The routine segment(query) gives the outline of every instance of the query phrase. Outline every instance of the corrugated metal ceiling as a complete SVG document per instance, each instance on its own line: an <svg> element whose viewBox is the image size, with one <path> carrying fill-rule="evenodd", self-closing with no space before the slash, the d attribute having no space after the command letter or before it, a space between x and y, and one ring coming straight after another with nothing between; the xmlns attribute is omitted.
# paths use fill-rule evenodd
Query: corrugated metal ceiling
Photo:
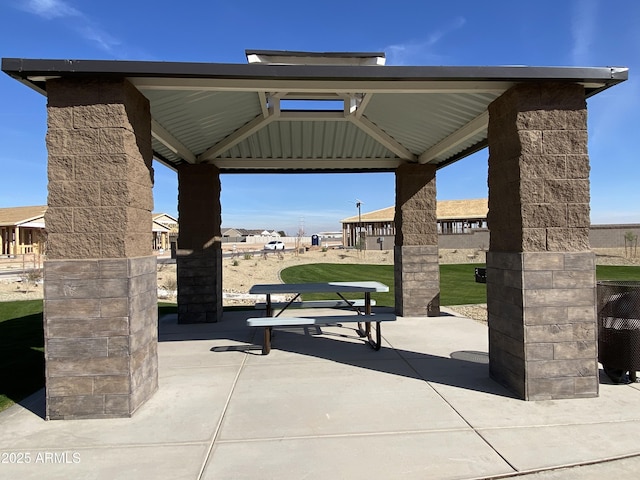
<svg viewBox="0 0 640 480"><path fill-rule="evenodd" d="M392 170L402 163L426 163L443 166L486 146L489 104L508 89L521 82L580 83L587 98L628 79L628 69L613 67L403 67L347 65L253 65L201 63L14 59L5 59L1 61L3 71L45 95L48 79L99 77L126 78L148 98L151 106L153 145L155 157L172 168L184 163L214 163L224 171L333 171ZM344 99L344 111L322 112L317 111L295 112L280 111L280 102L289 99L301 100Z"/></svg>

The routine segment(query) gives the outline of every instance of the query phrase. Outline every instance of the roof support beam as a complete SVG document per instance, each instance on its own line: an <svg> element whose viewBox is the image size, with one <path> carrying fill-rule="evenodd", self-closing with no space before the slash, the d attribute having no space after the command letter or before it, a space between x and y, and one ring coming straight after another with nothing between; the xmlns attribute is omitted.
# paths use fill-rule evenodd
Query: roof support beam
<svg viewBox="0 0 640 480"><path fill-rule="evenodd" d="M366 108L374 95L371 93L365 93L367 94L364 94L356 110L355 114L357 118L359 118L363 115Z"/></svg>
<svg viewBox="0 0 640 480"><path fill-rule="evenodd" d="M267 117L269 113L268 110L268 101L267 97L266 92L262 91L259 91L258 94L260 104L263 117Z"/></svg>
<svg viewBox="0 0 640 480"><path fill-rule="evenodd" d="M261 115L241 127L197 157L200 162L208 161L214 159L224 152L228 150L277 119L280 115L280 106L277 99L269 109L269 113L266 117Z"/></svg>
<svg viewBox="0 0 640 480"><path fill-rule="evenodd" d="M128 77L129 81L141 90L210 91L255 92L260 91L298 93L326 93L349 94L354 92L365 93L490 93L501 94L516 83L509 81L454 80L446 81L424 81L354 80L297 80L275 79L241 79L211 78L207 79L197 78Z"/></svg>
<svg viewBox="0 0 640 480"><path fill-rule="evenodd" d="M159 141L176 154L180 156L184 160L189 163L196 163L196 156L185 146L169 132L156 121L152 119L151 124L151 133L153 137Z"/></svg>
<svg viewBox="0 0 640 480"><path fill-rule="evenodd" d="M405 162L397 158L383 158L377 159L373 158L353 159L329 159L323 158L321 162L316 158L307 158L295 159L292 163L292 159L277 159L269 158L265 159L223 158L217 158L210 161L220 169L245 170L261 169L268 170L292 170L303 169L316 170L357 169L361 168L364 170L375 169L382 170L386 169L393 170Z"/></svg>
<svg viewBox="0 0 640 480"><path fill-rule="evenodd" d="M462 127L433 146L421 154L419 158L419 163L425 164L437 158L444 153L451 150L460 144L484 130L487 129L489 118L488 111L485 111Z"/></svg>
<svg viewBox="0 0 640 480"><path fill-rule="evenodd" d="M359 118L352 114L345 117L355 125L379 143L399 157L404 160L416 161L415 155L392 137L385 132L372 122L363 116Z"/></svg>

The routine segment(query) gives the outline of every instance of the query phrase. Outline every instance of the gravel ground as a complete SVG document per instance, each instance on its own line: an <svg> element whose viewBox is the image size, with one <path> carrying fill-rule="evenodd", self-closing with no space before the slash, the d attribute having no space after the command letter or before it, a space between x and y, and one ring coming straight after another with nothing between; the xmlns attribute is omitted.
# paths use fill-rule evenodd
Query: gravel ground
<svg viewBox="0 0 640 480"><path fill-rule="evenodd" d="M240 251L235 259L223 258L223 292L225 296L224 305L243 304L252 304L256 299L249 299L246 295L251 285L261 283L276 283L280 281L279 274L281 270L290 266L312 263L393 264L393 250L360 252L353 250L331 249L324 252L320 250L309 251L297 255L291 251L280 255L270 252L266 257L245 255ZM0 301L39 299L43 298L43 288L41 283L36 285L13 281L1 281L0 286ZM158 265L158 275L159 296L169 301L175 301L176 276L175 265ZM459 263L485 263L485 252L478 250L440 250L440 262L444 264ZM597 265L640 265L640 257L627 258L623 249L600 249L595 251ZM450 308L461 315L486 323L487 319L486 304L457 306Z"/></svg>

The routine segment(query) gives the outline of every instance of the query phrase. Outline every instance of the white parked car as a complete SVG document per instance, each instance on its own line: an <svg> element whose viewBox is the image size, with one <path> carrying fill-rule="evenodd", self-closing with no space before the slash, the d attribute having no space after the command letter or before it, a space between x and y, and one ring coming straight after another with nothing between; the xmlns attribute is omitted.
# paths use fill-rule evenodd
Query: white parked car
<svg viewBox="0 0 640 480"><path fill-rule="evenodd" d="M281 241L277 241L273 240L275 241L271 241L264 245L264 250L284 250L285 248L285 244Z"/></svg>

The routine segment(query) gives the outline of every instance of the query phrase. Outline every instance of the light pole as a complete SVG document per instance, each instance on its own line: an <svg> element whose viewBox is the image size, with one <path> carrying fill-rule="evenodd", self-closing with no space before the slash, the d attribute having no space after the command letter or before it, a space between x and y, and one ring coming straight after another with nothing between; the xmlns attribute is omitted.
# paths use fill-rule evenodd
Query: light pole
<svg viewBox="0 0 640 480"><path fill-rule="evenodd" d="M361 206L362 202L360 200L356 199L356 206L358 210L358 226L357 233L356 244L359 250L362 250L362 239L361 237L362 233L361 212Z"/></svg>

